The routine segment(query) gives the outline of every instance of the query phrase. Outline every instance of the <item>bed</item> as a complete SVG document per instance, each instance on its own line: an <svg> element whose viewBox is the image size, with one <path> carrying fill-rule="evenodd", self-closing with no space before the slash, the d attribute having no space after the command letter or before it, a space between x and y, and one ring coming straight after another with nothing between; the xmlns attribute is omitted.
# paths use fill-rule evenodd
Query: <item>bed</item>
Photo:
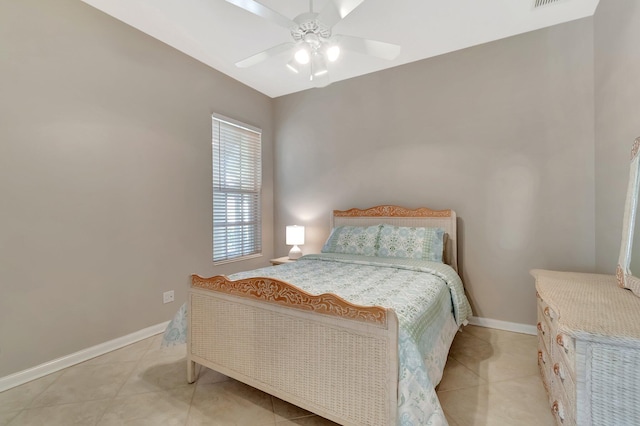
<svg viewBox="0 0 640 426"><path fill-rule="evenodd" d="M331 235L320 254L307 255L294 262L231 275L206 278L193 274L186 310L187 332L187 376L190 383L196 380L196 363L207 367L343 425L408 425L447 424L434 389L442 376L449 348L457 331L471 313L457 269L456 215L452 210L408 209L395 206L379 206L363 210L334 211L331 217Z"/></svg>

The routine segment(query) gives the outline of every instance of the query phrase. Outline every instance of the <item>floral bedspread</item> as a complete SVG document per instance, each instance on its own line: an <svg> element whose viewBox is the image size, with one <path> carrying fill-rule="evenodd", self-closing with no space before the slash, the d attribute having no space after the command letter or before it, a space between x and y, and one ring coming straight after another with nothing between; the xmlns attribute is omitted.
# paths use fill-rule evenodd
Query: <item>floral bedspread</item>
<svg viewBox="0 0 640 426"><path fill-rule="evenodd" d="M329 253L304 256L296 262L238 273L228 277L233 280L259 276L274 278L292 283L304 290L314 294L333 293L352 303L366 306L377 305L395 309L399 322L399 351L398 424L402 426L447 425L446 421L431 380L439 380L446 361L448 348L440 339L442 328L451 323L450 318L452 313L458 326L464 324L471 312L460 278L449 265L421 260L368 257ZM183 306L168 327L164 339L166 344L186 341L186 306Z"/></svg>

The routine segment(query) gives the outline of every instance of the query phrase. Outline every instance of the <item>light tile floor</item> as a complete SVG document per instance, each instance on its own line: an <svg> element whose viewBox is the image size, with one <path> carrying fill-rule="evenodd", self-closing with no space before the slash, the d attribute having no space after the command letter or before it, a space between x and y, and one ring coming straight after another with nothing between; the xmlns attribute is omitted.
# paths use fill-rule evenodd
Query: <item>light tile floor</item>
<svg viewBox="0 0 640 426"><path fill-rule="evenodd" d="M0 393L0 425L65 425L155 425L322 426L335 424L281 400L209 370L203 371L195 385L186 384L185 346L160 349L161 335L131 345L4 392ZM455 337L438 394L450 426L529 425L542 426L554 424L537 370L536 337L486 328L468 326Z"/></svg>

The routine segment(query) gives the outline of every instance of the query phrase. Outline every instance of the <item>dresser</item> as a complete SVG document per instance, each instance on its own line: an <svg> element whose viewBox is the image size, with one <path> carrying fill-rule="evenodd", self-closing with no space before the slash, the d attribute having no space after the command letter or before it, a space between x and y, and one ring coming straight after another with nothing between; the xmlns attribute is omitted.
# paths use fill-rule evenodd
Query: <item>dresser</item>
<svg viewBox="0 0 640 426"><path fill-rule="evenodd" d="M536 282L537 297L538 363L542 379L548 394L550 407L559 425L613 425L640 425L640 298L619 287L615 276L538 270L531 270Z"/></svg>

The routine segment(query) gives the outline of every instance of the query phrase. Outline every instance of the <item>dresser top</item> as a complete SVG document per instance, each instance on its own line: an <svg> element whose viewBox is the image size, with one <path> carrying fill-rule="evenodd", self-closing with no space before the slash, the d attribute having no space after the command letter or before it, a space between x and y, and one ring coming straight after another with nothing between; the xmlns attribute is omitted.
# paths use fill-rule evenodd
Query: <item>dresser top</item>
<svg viewBox="0 0 640 426"><path fill-rule="evenodd" d="M536 279L536 289L541 297L558 316L558 326L565 333L579 337L595 340L627 340L627 344L640 347L640 298L628 290L619 287L614 275L606 275L551 271L535 269L530 272Z"/></svg>

